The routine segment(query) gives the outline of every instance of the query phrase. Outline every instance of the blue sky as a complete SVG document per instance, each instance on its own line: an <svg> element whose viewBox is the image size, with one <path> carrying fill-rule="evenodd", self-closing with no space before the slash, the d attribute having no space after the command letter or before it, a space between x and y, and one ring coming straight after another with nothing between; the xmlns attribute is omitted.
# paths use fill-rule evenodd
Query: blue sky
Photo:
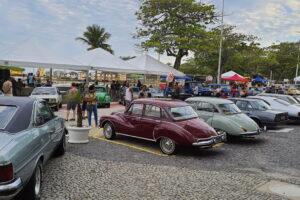
<svg viewBox="0 0 300 200"><path fill-rule="evenodd" d="M139 6L139 0L0 0L0 11L1 15L0 20L0 49L4 49L10 46L33 37L46 46L56 45L59 50L65 54L75 55L76 49L87 47L73 38L80 36L87 26L95 23L105 27L112 35L110 43L117 56L139 55L143 52L136 47L138 40L132 38L137 24L136 18L134 14ZM264 46L281 41L295 41L300 40L300 24L300 0L225 0L225 24L237 25L237 31L249 34L254 34L260 38L260 43ZM218 10L220 10L221 4L221 0L201 0L204 2L215 4ZM162 62L172 62L172 59L162 56Z"/></svg>

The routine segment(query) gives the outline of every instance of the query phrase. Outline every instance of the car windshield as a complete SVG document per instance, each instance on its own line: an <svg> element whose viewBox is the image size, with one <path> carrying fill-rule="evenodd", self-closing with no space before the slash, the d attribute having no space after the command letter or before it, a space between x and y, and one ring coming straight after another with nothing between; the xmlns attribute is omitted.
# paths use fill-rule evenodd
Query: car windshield
<svg viewBox="0 0 300 200"><path fill-rule="evenodd" d="M174 120L184 120L198 117L197 113L195 112L191 106L184 106L180 107L173 107L169 108L171 114Z"/></svg>
<svg viewBox="0 0 300 200"><path fill-rule="evenodd" d="M292 105L286 101L279 99L275 99L273 100L283 105L287 106Z"/></svg>
<svg viewBox="0 0 300 200"><path fill-rule="evenodd" d="M96 92L106 92L106 89L103 87L96 87Z"/></svg>
<svg viewBox="0 0 300 200"><path fill-rule="evenodd" d="M218 106L222 111L225 115L229 115L241 113L241 110L233 103L227 103L225 104L219 104Z"/></svg>
<svg viewBox="0 0 300 200"><path fill-rule="evenodd" d="M36 88L32 91L32 95L53 95L57 94L56 88L51 87L47 88L48 87L45 87L41 88Z"/></svg>
<svg viewBox="0 0 300 200"><path fill-rule="evenodd" d="M253 101L251 105L252 105L255 110L260 110L264 111L262 110L267 110L271 109L271 107L263 101L261 100L256 100L258 101Z"/></svg>
<svg viewBox="0 0 300 200"><path fill-rule="evenodd" d="M6 106L0 105L0 129L2 129L3 130L11 120L15 113L17 109L17 107L13 106Z"/></svg>
<svg viewBox="0 0 300 200"><path fill-rule="evenodd" d="M161 93L162 91L160 89L156 88L149 88L149 92L152 93Z"/></svg>

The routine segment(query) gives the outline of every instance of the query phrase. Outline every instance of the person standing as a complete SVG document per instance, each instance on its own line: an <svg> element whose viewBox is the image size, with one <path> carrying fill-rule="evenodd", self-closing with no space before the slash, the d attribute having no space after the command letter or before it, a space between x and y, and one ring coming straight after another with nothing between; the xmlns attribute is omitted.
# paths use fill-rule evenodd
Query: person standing
<svg viewBox="0 0 300 200"><path fill-rule="evenodd" d="M173 95L173 99L180 99L180 87L177 81L175 84Z"/></svg>
<svg viewBox="0 0 300 200"><path fill-rule="evenodd" d="M22 95L22 91L24 87L24 85L20 77L17 82L16 91L17 89L17 96L21 96Z"/></svg>
<svg viewBox="0 0 300 200"><path fill-rule="evenodd" d="M98 126L98 122L97 105L97 100L95 91L95 87L96 86L93 85L89 86L89 91L85 96L85 100L87 103L88 118L88 122L89 126L91 126L92 120L92 114L94 114L94 118L96 127Z"/></svg>
<svg viewBox="0 0 300 200"><path fill-rule="evenodd" d="M84 98L82 104L82 115L83 119L86 119L87 118L86 113L87 107L87 103L85 99L86 98ZM83 87L83 89L82 93L83 91L83 96L85 97L89 92L89 89L88 84L85 80Z"/></svg>
<svg viewBox="0 0 300 200"><path fill-rule="evenodd" d="M68 121L69 119L70 110L72 110L73 118L71 118L70 121L75 121L75 110L77 105L76 98L77 93L78 95L78 90L75 83L73 83L72 82L71 87L68 91L67 96L67 110L66 117L65 121Z"/></svg>
<svg viewBox="0 0 300 200"><path fill-rule="evenodd" d="M140 90L142 86L142 84L140 80L139 80L138 79L137 86Z"/></svg>
<svg viewBox="0 0 300 200"><path fill-rule="evenodd" d="M141 88L141 89L139 93L138 98L145 98L146 96L146 85L143 85Z"/></svg>
<svg viewBox="0 0 300 200"><path fill-rule="evenodd" d="M132 101L133 99L133 94L132 89L133 88L129 87L129 83L126 83L125 98L125 103L126 107L128 107Z"/></svg>
<svg viewBox="0 0 300 200"><path fill-rule="evenodd" d="M13 96L13 88L12 83L10 79L11 78L6 78L6 79L2 86L2 90L5 96Z"/></svg>

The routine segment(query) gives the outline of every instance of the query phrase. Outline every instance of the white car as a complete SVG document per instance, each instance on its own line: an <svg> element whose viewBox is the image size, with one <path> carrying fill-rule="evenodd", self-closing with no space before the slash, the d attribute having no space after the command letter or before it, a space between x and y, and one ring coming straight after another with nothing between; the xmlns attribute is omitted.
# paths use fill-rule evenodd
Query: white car
<svg viewBox="0 0 300 200"><path fill-rule="evenodd" d="M288 112L289 119L291 120L300 121L300 107L295 104L291 104L281 99L275 98L276 97L262 96L251 96L246 98L256 99L260 99L264 101L266 103L273 109L281 111Z"/></svg>
<svg viewBox="0 0 300 200"><path fill-rule="evenodd" d="M36 87L32 92L30 96L31 97L39 99L42 99L46 101L50 107L57 111L62 107L62 96L59 91L56 87Z"/></svg>

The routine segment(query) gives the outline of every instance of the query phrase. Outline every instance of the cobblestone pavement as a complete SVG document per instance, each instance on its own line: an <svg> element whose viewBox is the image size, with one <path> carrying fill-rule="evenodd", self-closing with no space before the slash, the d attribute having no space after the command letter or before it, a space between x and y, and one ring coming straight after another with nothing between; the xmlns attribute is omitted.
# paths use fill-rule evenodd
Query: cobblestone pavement
<svg viewBox="0 0 300 200"><path fill-rule="evenodd" d="M42 199L234 199L284 199L283 197L258 191L257 188L271 180L278 180L300 185L300 162L299 158L300 150L299 146L300 140L300 126L287 126L293 129L288 132L270 131L254 139L232 141L217 148L205 150L195 149L181 149L176 156L160 156L101 140L93 139L87 144L68 144L66 153L63 157L51 159L45 168L42 192ZM118 137L117 141L129 141L133 144L141 144L157 150L157 145L150 142ZM120 106L116 105L109 109L99 111L107 115L111 111L120 110Z"/></svg>

